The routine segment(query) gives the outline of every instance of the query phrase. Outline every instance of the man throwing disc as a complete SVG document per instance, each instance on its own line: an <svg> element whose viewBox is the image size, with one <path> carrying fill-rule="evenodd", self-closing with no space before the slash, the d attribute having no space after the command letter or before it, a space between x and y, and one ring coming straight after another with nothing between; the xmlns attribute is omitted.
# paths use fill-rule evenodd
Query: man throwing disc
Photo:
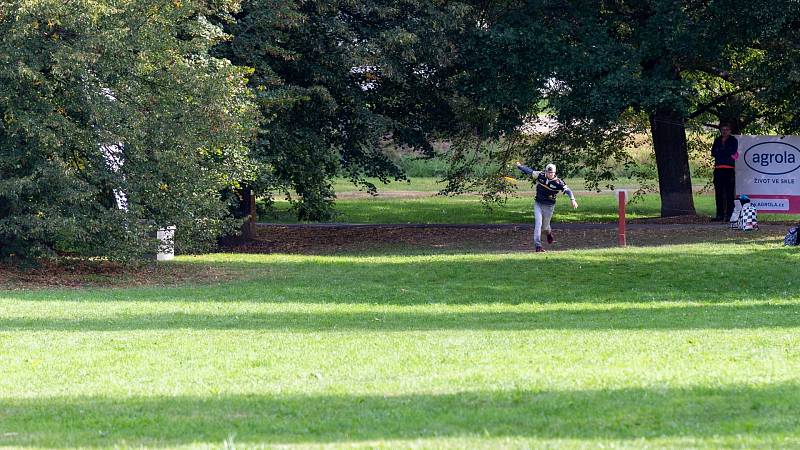
<svg viewBox="0 0 800 450"><path fill-rule="evenodd" d="M557 195L562 191L570 198L573 208L578 207L574 194L566 185L563 181L556 176L556 166L553 164L547 164L544 171L536 171L518 162L515 165L521 171L536 178L536 194L533 206L535 223L533 239L536 252L544 252L541 241L541 233L543 228L546 233L546 238L549 245L555 242L550 225L550 221L554 210Z"/></svg>

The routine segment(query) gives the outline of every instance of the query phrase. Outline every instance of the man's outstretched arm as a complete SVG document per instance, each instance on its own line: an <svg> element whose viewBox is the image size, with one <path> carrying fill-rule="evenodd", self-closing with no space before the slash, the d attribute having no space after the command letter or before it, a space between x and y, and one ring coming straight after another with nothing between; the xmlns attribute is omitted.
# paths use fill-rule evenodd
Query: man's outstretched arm
<svg viewBox="0 0 800 450"><path fill-rule="evenodd" d="M534 177L538 177L540 173L540 171L536 171L529 167L524 165L519 162L516 162L516 167L521 171L525 173Z"/></svg>

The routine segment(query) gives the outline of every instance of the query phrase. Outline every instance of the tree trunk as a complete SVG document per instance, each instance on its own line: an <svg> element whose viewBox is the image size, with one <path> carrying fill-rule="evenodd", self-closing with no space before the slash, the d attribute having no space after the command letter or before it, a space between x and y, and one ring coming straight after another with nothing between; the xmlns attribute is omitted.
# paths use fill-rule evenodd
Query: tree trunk
<svg viewBox="0 0 800 450"><path fill-rule="evenodd" d="M662 217L697 214L693 203L691 178L689 167L687 141L685 127L685 119L683 115L670 109L666 109L657 111L650 116L651 129L658 173Z"/></svg>
<svg viewBox="0 0 800 450"><path fill-rule="evenodd" d="M240 194L239 217L246 218L241 227L241 238L246 241L254 240L256 236L256 220L257 222L255 192L249 187L245 187L241 189Z"/></svg>
<svg viewBox="0 0 800 450"><path fill-rule="evenodd" d="M255 239L257 229L256 225L257 219L256 212L255 191L250 187L246 186L235 190L226 189L222 194L226 200L234 200L231 196L235 196L235 202L231 204L231 214L238 219L244 219L238 234L232 234L220 236L218 240L218 245L225 246L238 245Z"/></svg>

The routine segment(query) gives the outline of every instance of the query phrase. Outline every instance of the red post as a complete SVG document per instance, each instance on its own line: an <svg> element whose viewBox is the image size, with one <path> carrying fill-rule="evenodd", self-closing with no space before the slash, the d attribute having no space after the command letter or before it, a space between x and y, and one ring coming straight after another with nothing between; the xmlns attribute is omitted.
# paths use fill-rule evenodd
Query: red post
<svg viewBox="0 0 800 450"><path fill-rule="evenodd" d="M626 246L626 226L625 211L627 196L627 190L618 190L618 205L619 217L618 230L619 244L622 248Z"/></svg>

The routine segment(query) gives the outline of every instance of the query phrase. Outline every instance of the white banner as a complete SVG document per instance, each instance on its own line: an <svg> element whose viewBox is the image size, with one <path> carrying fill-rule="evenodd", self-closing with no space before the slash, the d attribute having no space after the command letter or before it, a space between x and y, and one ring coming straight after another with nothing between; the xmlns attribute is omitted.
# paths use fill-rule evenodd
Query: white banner
<svg viewBox="0 0 800 450"><path fill-rule="evenodd" d="M760 211L766 211L778 213L800 213L800 136L754 136L742 135L737 137L739 148L739 158L736 164L736 194L747 194L753 201L754 206Z"/></svg>

